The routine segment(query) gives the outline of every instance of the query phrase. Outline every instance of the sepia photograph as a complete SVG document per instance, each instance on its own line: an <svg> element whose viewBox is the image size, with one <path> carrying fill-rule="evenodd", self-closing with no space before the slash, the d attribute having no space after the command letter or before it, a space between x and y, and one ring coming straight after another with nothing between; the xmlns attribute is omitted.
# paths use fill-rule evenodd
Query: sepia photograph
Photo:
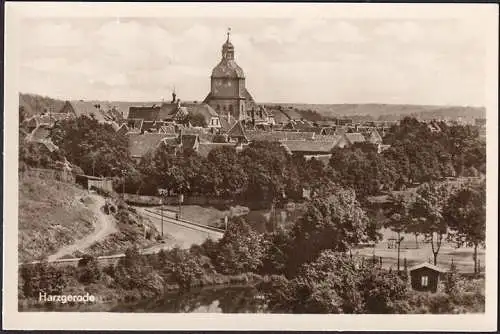
<svg viewBox="0 0 500 334"><path fill-rule="evenodd" d="M233 318L232 328L245 329L271 325L275 328L376 329L496 329L497 275L498 7L486 5L353 4L163 3L21 3L6 5L4 140L4 323L18 329L27 325L56 328L190 328L223 328Z"/></svg>

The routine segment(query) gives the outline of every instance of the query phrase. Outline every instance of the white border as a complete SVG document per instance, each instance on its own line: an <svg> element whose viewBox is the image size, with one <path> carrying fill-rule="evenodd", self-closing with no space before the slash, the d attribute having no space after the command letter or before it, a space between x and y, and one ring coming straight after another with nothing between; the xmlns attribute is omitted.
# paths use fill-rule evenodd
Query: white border
<svg viewBox="0 0 500 334"><path fill-rule="evenodd" d="M497 5L451 4L322 4L192 3L81 3L30 2L19 3L7 2L5 8L5 83L4 190L4 279L3 320L4 328L13 329L172 329L279 330L392 330L487 331L496 330L497 297L497 240L498 128L498 9ZM16 40L30 36L15 36L21 17L111 17L264 17L276 18L295 17L309 18L328 17L357 18L417 18L440 19L447 18L470 19L484 26L491 34L485 71L487 78L487 173L488 187L487 208L486 313L479 315L331 315L191 314L133 314L99 313L19 313L17 309L17 197L18 133L17 123L18 93L18 81L16 61Z"/></svg>

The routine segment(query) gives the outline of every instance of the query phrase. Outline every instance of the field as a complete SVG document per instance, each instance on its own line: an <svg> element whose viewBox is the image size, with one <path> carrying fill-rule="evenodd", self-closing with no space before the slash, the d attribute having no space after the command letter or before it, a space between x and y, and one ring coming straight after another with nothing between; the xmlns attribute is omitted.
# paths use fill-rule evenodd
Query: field
<svg viewBox="0 0 500 334"><path fill-rule="evenodd" d="M85 202L87 192L75 185L52 180L27 177L19 180L19 223L18 236L19 240L18 249L18 258L20 262L36 260L56 252L60 247L68 245L90 233L94 230L94 221L97 217Z"/></svg>
<svg viewBox="0 0 500 334"><path fill-rule="evenodd" d="M449 269L452 261L460 272L469 273L473 273L474 264L472 256L473 252L473 248L456 248L454 244L444 242L438 255L438 266L447 270ZM404 239L401 244L400 255L400 264L402 270L404 258L406 258L408 266L411 266L426 261L433 264L433 256L430 243L425 243L422 236L418 237L418 249L416 246L415 235L402 233ZM391 238L396 238L396 234L388 229L380 229L383 236L382 240L373 247L364 247L352 251L353 255L357 255L382 257L383 267L397 269L397 248L393 247L389 248L389 244L388 240ZM485 249L480 248L478 251L481 268L484 272L485 258Z"/></svg>

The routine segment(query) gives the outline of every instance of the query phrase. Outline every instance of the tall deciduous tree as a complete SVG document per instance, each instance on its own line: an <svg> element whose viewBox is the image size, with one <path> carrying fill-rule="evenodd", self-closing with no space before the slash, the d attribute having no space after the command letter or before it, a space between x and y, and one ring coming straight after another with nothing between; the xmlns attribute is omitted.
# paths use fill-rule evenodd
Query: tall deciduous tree
<svg viewBox="0 0 500 334"><path fill-rule="evenodd" d="M484 181L477 185L467 185L451 196L446 206L444 215L449 224L451 230L450 239L454 240L459 245L465 245L474 247L474 273L481 271L478 265L478 247L485 243L486 221L486 185Z"/></svg>
<svg viewBox="0 0 500 334"><path fill-rule="evenodd" d="M417 191L416 199L411 209L411 213L415 216L415 218L420 220L422 232L430 242L434 259L434 265L437 265L437 258L442 245L443 240L448 230L448 224L443 214L448 199L453 192L453 187L447 184L440 184L432 182L434 183L424 183Z"/></svg>

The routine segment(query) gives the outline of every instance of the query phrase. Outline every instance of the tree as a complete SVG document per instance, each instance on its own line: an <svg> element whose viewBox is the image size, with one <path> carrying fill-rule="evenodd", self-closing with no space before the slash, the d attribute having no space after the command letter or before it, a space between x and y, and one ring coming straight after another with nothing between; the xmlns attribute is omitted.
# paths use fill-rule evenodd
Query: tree
<svg viewBox="0 0 500 334"><path fill-rule="evenodd" d="M62 154L67 158L70 163L80 166L84 171L88 175L117 176L121 176L121 171L130 169L133 163L129 153L128 142L128 138L124 135L117 133L110 124L103 124L94 119L85 116L81 116L77 118L64 120L57 122L52 129L50 136L52 140L60 149Z"/></svg>
<svg viewBox="0 0 500 334"><path fill-rule="evenodd" d="M446 184L439 184L432 182L434 183L426 183L418 188L416 198L411 210L412 216L413 214L415 218L420 220L421 231L426 237L430 241L434 259L434 265L437 265L437 257L441 247L443 239L448 230L448 224L443 214L448 199L451 195L454 188Z"/></svg>
<svg viewBox="0 0 500 334"><path fill-rule="evenodd" d="M185 250L176 247L167 253L165 264L163 270L166 274L171 276L179 285L181 289L185 290L190 288L194 280L201 278L203 274L202 266L200 261L200 257L196 256Z"/></svg>
<svg viewBox="0 0 500 334"><path fill-rule="evenodd" d="M389 217L386 226L392 230L397 233L397 241L396 239L398 253L397 260L397 268L398 274L400 269L400 246L403 239L401 236L401 232L407 231L409 225L411 220L410 214L410 207L411 203L407 197L403 195L396 195L393 193L391 193L390 198L391 204L391 208L388 214Z"/></svg>
<svg viewBox="0 0 500 334"><path fill-rule="evenodd" d="M225 274L238 274L248 272L254 272L262 266L262 260L264 255L265 249L260 235L253 230L244 219L240 217L236 217L229 225L223 237L219 242L218 247L219 252L215 255L215 264L218 270Z"/></svg>
<svg viewBox="0 0 500 334"><path fill-rule="evenodd" d="M78 280L84 284L96 283L100 279L101 275L101 271L99 268L96 258L89 255L84 255L78 264Z"/></svg>
<svg viewBox="0 0 500 334"><path fill-rule="evenodd" d="M354 191L350 189L343 189L337 186L337 191L330 195L324 194L320 196L316 196L308 205L305 213L295 224L292 229L292 243L294 246L291 250L288 267L289 275L293 276L299 266L316 258L322 250L329 249L341 252L345 252L351 247L366 239L367 235L368 218L358 202Z"/></svg>
<svg viewBox="0 0 500 334"><path fill-rule="evenodd" d="M450 235L450 239L454 241L459 245L474 246L474 272L477 273L481 270L478 265L478 247L485 243L486 221L486 185L484 181L477 185L466 185L450 197L446 206L444 215L449 225L451 231Z"/></svg>

